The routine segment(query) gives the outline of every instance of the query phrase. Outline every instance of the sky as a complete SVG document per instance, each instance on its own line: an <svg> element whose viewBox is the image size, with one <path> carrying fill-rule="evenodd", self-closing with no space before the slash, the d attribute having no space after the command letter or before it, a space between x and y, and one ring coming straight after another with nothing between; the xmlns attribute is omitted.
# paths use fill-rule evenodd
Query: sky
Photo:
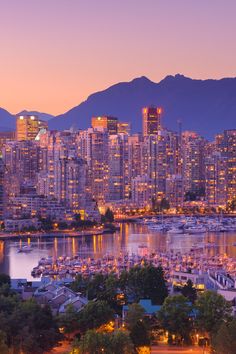
<svg viewBox="0 0 236 354"><path fill-rule="evenodd" d="M145 75L153 81L158 82L168 75L179 73L189 77L200 79L230 77L236 77L236 19L236 0L0 0L0 106L13 113L26 109L50 113L56 115L64 112L85 100L90 94L122 81L129 81L136 77Z"/></svg>

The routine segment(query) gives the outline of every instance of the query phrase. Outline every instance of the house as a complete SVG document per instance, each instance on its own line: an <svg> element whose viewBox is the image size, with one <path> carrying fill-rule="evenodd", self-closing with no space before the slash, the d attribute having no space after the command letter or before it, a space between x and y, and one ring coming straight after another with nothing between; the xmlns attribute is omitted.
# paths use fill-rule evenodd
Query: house
<svg viewBox="0 0 236 354"><path fill-rule="evenodd" d="M147 317L151 317L154 315L160 310L161 306L159 305L153 305L150 299L141 299L138 304L142 306L145 312L144 315ZM124 305L122 308L122 316L123 322L128 312L129 308L129 306L128 305Z"/></svg>
<svg viewBox="0 0 236 354"><path fill-rule="evenodd" d="M51 309L53 314L56 315L60 313L64 313L69 305L72 305L76 311L78 311L87 304L88 300L64 285L59 285L54 282L52 282L42 287L37 289L34 294L34 297L39 304L48 304Z"/></svg>

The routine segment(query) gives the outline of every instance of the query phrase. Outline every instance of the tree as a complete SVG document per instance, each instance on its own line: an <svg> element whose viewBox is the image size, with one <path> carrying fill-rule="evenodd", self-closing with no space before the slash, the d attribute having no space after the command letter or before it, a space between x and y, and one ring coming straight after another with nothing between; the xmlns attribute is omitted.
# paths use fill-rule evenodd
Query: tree
<svg viewBox="0 0 236 354"><path fill-rule="evenodd" d="M99 274L95 274L89 281L87 287L87 291L88 299L91 300L92 300L98 297L100 293L104 291L105 288L104 285L106 277L105 275L98 273Z"/></svg>
<svg viewBox="0 0 236 354"><path fill-rule="evenodd" d="M98 354L104 353L105 354L131 354L133 351L133 346L128 334L124 331L118 330L112 333L105 333L97 332L94 330L88 330L79 343L79 348L81 353Z"/></svg>
<svg viewBox="0 0 236 354"><path fill-rule="evenodd" d="M153 265L148 265L142 269L143 277L143 286L144 298L150 298L153 303L156 304L161 305L164 301L165 299L168 295L168 291L165 280L163 268L161 266L157 267L151 266Z"/></svg>
<svg viewBox="0 0 236 354"><path fill-rule="evenodd" d="M134 303L128 306L128 311L125 319L126 325L129 330L133 330L132 329L139 321L143 320L145 312L143 307L140 305L136 303Z"/></svg>
<svg viewBox="0 0 236 354"><path fill-rule="evenodd" d="M6 334L2 331L0 331L0 353L3 354L8 354L9 352L6 342L7 338L6 339Z"/></svg>
<svg viewBox="0 0 236 354"><path fill-rule="evenodd" d="M6 285L4 284L10 285L11 283L11 279L9 275L2 273L0 273L0 288L2 285Z"/></svg>
<svg viewBox="0 0 236 354"><path fill-rule="evenodd" d="M170 209L170 204L168 200L164 198L163 198L160 203L160 209L161 211Z"/></svg>
<svg viewBox="0 0 236 354"><path fill-rule="evenodd" d="M112 352L114 354L131 354L133 351L133 347L132 342L127 332L125 332L121 330L117 330L113 332L113 333L110 337Z"/></svg>
<svg viewBox="0 0 236 354"><path fill-rule="evenodd" d="M138 321L137 321L135 325L131 328L130 332L130 336L135 347L136 348L144 346L149 346L150 344L150 337L148 329L146 323L142 319Z"/></svg>
<svg viewBox="0 0 236 354"><path fill-rule="evenodd" d="M83 277L81 274L77 274L74 280L70 285L70 289L71 289L75 292L79 292L83 294L84 295L88 295L86 294L87 292L88 280L84 278Z"/></svg>
<svg viewBox="0 0 236 354"><path fill-rule="evenodd" d="M166 298L163 305L157 315L159 321L161 326L164 330L168 331L170 335L175 335L178 341L183 341L183 339L185 343L190 343L190 334L192 330L192 324L191 317L192 307L189 303L187 299L182 295L177 295L173 296L170 296Z"/></svg>
<svg viewBox="0 0 236 354"><path fill-rule="evenodd" d="M80 331L84 332L90 329L95 329L108 322L112 320L114 316L114 312L113 311L107 303L108 302L102 301L90 301L79 313L78 319Z"/></svg>
<svg viewBox="0 0 236 354"><path fill-rule="evenodd" d="M185 284L181 290L182 295L189 299L190 302L193 303L194 303L197 297L197 292L194 286L193 285L192 281L189 279L186 284Z"/></svg>
<svg viewBox="0 0 236 354"><path fill-rule="evenodd" d="M106 278L104 282L104 286L102 291L100 291L97 297L100 300L105 300L115 311L119 311L119 306L116 298L118 286L118 280L116 275L111 273Z"/></svg>
<svg viewBox="0 0 236 354"><path fill-rule="evenodd" d="M79 347L81 354L100 354L102 353L107 354L111 354L110 348L110 344L109 339L107 334L103 333L97 332L94 330L88 330L82 338L80 342L79 343Z"/></svg>
<svg viewBox="0 0 236 354"><path fill-rule="evenodd" d="M127 291L133 295L135 301L139 301L142 298L150 299L155 304L161 305L164 301L168 294L168 290L166 284L162 267L155 267L151 265L146 265L142 267L135 267L131 268L128 274L127 286L126 287Z"/></svg>
<svg viewBox="0 0 236 354"><path fill-rule="evenodd" d="M228 322L231 318L232 307L231 307L230 303L225 300L223 296L212 291L207 291L199 296L195 304L197 314L196 323L198 328L202 331L206 331L211 336L216 333L223 322Z"/></svg>
<svg viewBox="0 0 236 354"><path fill-rule="evenodd" d="M107 208L107 209L104 216L103 215L102 221L105 222L114 222L114 214L110 208Z"/></svg>
<svg viewBox="0 0 236 354"><path fill-rule="evenodd" d="M227 324L227 323L222 323L218 331L213 337L213 347L215 351L216 354L235 354L236 342L236 334L235 336L236 330L236 320L234 319Z"/></svg>
<svg viewBox="0 0 236 354"><path fill-rule="evenodd" d="M33 300L26 300L28 301L18 303L19 305L12 314L9 320L10 321L11 339L13 347L21 349L24 353L29 354L31 353L40 354L51 349L56 344L60 337L60 335L55 321L52 316L51 309L47 306L42 308Z"/></svg>
<svg viewBox="0 0 236 354"><path fill-rule="evenodd" d="M64 332L67 333L71 333L79 329L79 323L78 318L79 320L78 312L74 309L73 305L68 305L67 309L66 307L66 312L58 318L59 324L59 326L64 328Z"/></svg>

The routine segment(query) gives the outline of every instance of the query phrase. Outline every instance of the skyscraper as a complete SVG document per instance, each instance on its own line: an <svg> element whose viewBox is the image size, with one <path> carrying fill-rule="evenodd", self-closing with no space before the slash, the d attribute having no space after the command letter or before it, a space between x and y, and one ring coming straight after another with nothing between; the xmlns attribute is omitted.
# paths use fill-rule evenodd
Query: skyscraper
<svg viewBox="0 0 236 354"><path fill-rule="evenodd" d="M143 134L144 136L155 135L157 134L160 129L161 131L161 120L162 108L152 107L144 107L142 110L143 130Z"/></svg>
<svg viewBox="0 0 236 354"><path fill-rule="evenodd" d="M184 187L184 191L187 192L201 193L204 189L205 173L205 152L206 140L200 136L196 132L186 131L182 133L181 141L182 149L183 167Z"/></svg>
<svg viewBox="0 0 236 354"><path fill-rule="evenodd" d="M41 129L45 129L49 128L47 122L40 120L37 115L21 115L16 117L16 138L18 141L27 140L35 140L36 137Z"/></svg>
<svg viewBox="0 0 236 354"><path fill-rule="evenodd" d="M93 129L102 128L107 129L109 135L113 134L117 134L118 128L118 119L114 117L108 116L99 116L97 117L92 117L91 124Z"/></svg>

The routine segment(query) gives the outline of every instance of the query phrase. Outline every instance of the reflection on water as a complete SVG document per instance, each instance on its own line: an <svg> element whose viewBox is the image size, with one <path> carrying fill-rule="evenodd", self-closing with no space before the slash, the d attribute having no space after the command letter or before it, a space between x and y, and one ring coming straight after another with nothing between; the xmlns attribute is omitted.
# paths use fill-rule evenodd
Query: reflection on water
<svg viewBox="0 0 236 354"><path fill-rule="evenodd" d="M39 238L31 240L29 238L23 241L0 241L0 272L8 273L12 278L22 278L33 279L30 275L32 268L36 266L40 258L51 256L55 258L63 255L70 256L78 254L82 257L93 256L91 257L98 258L106 254L111 254L118 255L122 252L137 253L139 245L146 245L150 252L155 251L160 251L187 252L194 247L206 244L209 246L199 250L199 252L204 252L211 256L218 254L224 254L236 259L236 246L232 246L236 241L236 232L226 233L210 233L199 235L164 234L150 230L145 225L137 224L127 224L121 224L121 229L113 234L109 234L89 236L65 238L57 238L53 236L46 238ZM19 247L26 244L31 245L32 249L31 253L17 253Z"/></svg>

